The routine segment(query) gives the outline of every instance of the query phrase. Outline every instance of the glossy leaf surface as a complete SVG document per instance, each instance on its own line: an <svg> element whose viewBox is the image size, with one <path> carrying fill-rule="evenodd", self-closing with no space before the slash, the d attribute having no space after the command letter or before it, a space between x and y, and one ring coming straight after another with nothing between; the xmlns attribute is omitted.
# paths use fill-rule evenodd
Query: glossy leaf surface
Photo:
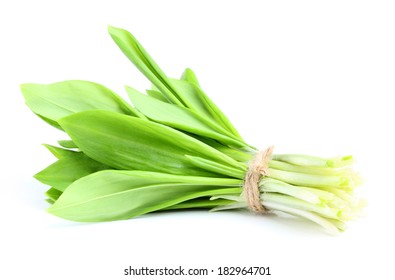
<svg viewBox="0 0 395 280"><path fill-rule="evenodd" d="M117 220L130 218L150 212L166 208L184 201L225 192L236 193L240 191L237 185L240 184L240 180L232 179L179 176L142 171L122 171L108 170L95 173L85 177L77 181L71 185L67 189L49 209L49 212L64 218L76 221L88 221L86 222Z"/></svg>
<svg viewBox="0 0 395 280"><path fill-rule="evenodd" d="M141 119L105 111L86 111L63 118L59 122L63 128L82 151L91 158L117 169L123 169L127 170L134 169L184 175L218 176L217 170L205 170L201 168L197 168L189 161L185 155L198 156L215 162L220 165L243 169L245 167L224 154L205 144L181 132L162 125Z"/></svg>
<svg viewBox="0 0 395 280"><path fill-rule="evenodd" d="M92 82L76 80L70 80L46 85L42 84L24 84L20 86L25 99L26 103L34 113L38 115L52 125L57 126L57 121L61 118L77 112L89 110L99 109L126 114L134 116L139 116L133 108L117 95L106 87Z"/></svg>

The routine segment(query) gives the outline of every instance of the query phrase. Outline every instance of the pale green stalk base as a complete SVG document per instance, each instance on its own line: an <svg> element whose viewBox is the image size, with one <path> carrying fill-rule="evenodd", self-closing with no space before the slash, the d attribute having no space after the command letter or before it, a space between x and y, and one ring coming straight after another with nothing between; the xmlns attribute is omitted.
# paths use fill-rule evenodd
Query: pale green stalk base
<svg viewBox="0 0 395 280"><path fill-rule="evenodd" d="M302 155L274 155L272 160L269 163L270 168L269 175L261 179L259 186L260 188L262 205L269 211L277 211L284 212L288 214L305 218L318 224L325 228L329 233L337 233L345 229L345 222L356 216L356 215L364 205L364 201L358 199L355 194L355 188L361 184L362 180L351 168L353 161L351 156L328 159L321 158ZM247 208L245 200L242 194L238 196L225 195L212 197L212 199L226 199L234 202L229 204L217 206L213 211L243 208Z"/></svg>

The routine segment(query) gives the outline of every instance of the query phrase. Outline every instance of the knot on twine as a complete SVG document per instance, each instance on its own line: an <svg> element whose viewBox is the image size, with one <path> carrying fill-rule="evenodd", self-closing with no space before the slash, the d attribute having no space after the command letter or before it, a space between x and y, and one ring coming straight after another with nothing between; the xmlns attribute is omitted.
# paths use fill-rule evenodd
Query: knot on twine
<svg viewBox="0 0 395 280"><path fill-rule="evenodd" d="M270 147L257 153L254 158L250 161L246 175L244 179L244 183L243 190L244 188L244 193L248 207L252 212L259 214L264 214L268 211L262 204L260 198L260 192L259 183L262 176L268 176L268 163L271 158L274 146L270 146Z"/></svg>

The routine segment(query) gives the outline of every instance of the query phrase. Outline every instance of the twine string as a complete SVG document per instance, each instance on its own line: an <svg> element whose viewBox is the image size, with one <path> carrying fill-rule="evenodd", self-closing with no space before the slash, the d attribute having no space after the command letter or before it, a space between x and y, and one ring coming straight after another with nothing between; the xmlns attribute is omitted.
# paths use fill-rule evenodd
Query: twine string
<svg viewBox="0 0 395 280"><path fill-rule="evenodd" d="M268 148L257 153L254 158L250 161L246 175L244 179L244 183L243 190L244 188L244 193L248 207L252 212L259 214L263 214L267 213L267 209L262 205L260 198L260 192L259 183L261 178L268 175L268 163L271 158L273 152L274 146L267 147Z"/></svg>

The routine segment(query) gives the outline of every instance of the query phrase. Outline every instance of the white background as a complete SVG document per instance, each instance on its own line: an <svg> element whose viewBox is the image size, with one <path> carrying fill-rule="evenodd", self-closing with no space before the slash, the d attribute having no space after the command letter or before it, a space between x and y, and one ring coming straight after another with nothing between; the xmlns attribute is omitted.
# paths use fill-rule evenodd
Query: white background
<svg viewBox="0 0 395 280"><path fill-rule="evenodd" d="M215 269L220 266L270 266L273 279L389 279L393 276L394 228L394 139L395 11L393 1L114 1L2 1L0 5L1 140L0 237L0 279L121 279L134 278L121 275L125 267L131 266L204 268ZM352 153L358 160L357 168L367 180L361 192L369 201L365 216L350 224L349 229L338 236L329 236L314 225L298 220L275 217L259 217L242 212L211 213L195 211L149 215L126 221L97 224L79 224L61 220L45 212L44 192L47 188L30 177L54 160L40 143L54 143L65 136L34 116L25 105L19 90L19 84L28 82L47 83L70 79L84 79L101 83L123 95L123 86L129 84L142 91L150 85L117 48L107 33L107 24L130 30L142 43L169 76L178 77L185 67L191 67L197 74L204 89L231 119L248 142L262 148L275 143L277 153L297 152L326 156ZM168 277L162 279L242 279L237 277L212 276L205 277ZM135 279L161 279L145 277Z"/></svg>

